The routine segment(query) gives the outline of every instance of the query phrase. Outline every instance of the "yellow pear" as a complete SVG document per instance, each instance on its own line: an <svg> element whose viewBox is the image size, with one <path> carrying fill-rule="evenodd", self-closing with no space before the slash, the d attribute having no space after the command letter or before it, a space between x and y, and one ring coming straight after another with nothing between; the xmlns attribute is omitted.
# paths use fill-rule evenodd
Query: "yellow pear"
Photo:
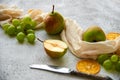
<svg viewBox="0 0 120 80"><path fill-rule="evenodd" d="M44 41L43 42L42 40L44 48L48 56L50 56L52 58L59 58L63 56L67 51L68 46L67 45L66 43L60 40L50 39Z"/></svg>
<svg viewBox="0 0 120 80"><path fill-rule="evenodd" d="M45 26L44 26L47 33L50 34L57 34L61 32L64 28L65 24L63 16L59 13L54 11L54 6L53 4L53 8L52 12L49 13L44 20L45 21L43 21Z"/></svg>

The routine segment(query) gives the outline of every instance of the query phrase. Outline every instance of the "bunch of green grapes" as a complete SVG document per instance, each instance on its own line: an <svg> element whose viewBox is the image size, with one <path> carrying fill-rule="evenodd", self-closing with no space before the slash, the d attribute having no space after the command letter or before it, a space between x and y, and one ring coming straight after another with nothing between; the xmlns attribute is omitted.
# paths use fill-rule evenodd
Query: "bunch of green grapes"
<svg viewBox="0 0 120 80"><path fill-rule="evenodd" d="M119 72L120 72L120 57L119 56L115 54L111 55L107 54L101 54L103 55L99 55L97 59L100 64L107 70L115 70Z"/></svg>
<svg viewBox="0 0 120 80"><path fill-rule="evenodd" d="M34 43L36 37L35 36L34 27L35 29L36 24L37 23L28 16L27 16L21 19L13 19L11 23L6 23L2 25L3 29L5 32L6 33L10 36L16 36L16 39L19 41L17 42L23 43L25 38L27 38L27 39L29 43Z"/></svg>

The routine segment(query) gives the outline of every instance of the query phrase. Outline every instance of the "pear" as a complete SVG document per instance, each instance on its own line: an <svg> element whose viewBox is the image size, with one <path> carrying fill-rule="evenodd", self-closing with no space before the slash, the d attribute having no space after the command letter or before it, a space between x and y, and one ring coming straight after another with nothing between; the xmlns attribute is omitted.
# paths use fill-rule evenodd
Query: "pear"
<svg viewBox="0 0 120 80"><path fill-rule="evenodd" d="M54 12L54 4L53 7L52 12L51 12L47 15L43 21L45 26L44 26L47 33L50 34L57 34L61 32L64 28L65 24L64 21L64 17L63 19L62 15L57 12Z"/></svg>
<svg viewBox="0 0 120 80"><path fill-rule="evenodd" d="M104 32L101 27L97 26L92 26L90 27L84 32L82 37L83 39L83 41L92 42L105 41L106 39L105 33Z"/></svg>
<svg viewBox="0 0 120 80"><path fill-rule="evenodd" d="M67 50L68 47L66 43L60 40L50 39L44 41L43 42L42 40L44 48L48 56L50 56L52 58L60 58L64 55L66 55L64 54L68 51ZM37 40L42 41L40 39Z"/></svg>

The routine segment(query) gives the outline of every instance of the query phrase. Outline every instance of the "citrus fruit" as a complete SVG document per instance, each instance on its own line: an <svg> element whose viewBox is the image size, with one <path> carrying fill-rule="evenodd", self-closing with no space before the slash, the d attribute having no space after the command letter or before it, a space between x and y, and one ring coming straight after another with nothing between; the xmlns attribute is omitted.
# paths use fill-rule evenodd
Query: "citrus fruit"
<svg viewBox="0 0 120 80"><path fill-rule="evenodd" d="M80 60L76 65L76 67L77 71L89 74L97 74L100 70L100 65L97 61L89 59L83 59L85 60Z"/></svg>
<svg viewBox="0 0 120 80"><path fill-rule="evenodd" d="M113 40L120 36L120 33L115 32L111 32L106 35L107 40Z"/></svg>

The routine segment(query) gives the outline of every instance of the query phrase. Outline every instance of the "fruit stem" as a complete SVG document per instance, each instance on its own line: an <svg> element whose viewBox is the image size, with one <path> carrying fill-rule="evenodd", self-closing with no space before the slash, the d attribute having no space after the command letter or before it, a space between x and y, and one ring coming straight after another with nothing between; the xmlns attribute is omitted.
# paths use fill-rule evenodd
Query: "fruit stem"
<svg viewBox="0 0 120 80"><path fill-rule="evenodd" d="M53 15L54 12L54 6L53 4L52 13Z"/></svg>
<svg viewBox="0 0 120 80"><path fill-rule="evenodd" d="M45 41L43 41L38 38L37 39L37 40L43 43Z"/></svg>

